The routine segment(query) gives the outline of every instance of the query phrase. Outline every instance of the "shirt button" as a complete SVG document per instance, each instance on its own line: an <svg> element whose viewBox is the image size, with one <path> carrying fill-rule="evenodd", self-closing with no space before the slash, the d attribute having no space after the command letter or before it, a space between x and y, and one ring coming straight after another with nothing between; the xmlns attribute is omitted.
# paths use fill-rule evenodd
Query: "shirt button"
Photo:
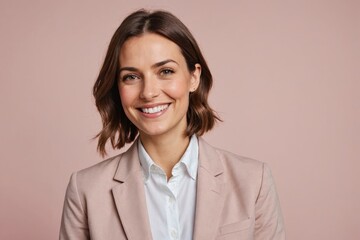
<svg viewBox="0 0 360 240"><path fill-rule="evenodd" d="M177 239L177 232L174 228L172 231L171 229L171 236L173 239Z"/></svg>

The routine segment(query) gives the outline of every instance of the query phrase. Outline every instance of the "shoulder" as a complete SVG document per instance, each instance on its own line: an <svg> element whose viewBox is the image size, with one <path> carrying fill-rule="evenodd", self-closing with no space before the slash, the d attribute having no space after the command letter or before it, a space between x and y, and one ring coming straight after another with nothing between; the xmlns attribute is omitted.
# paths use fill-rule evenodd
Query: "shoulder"
<svg viewBox="0 0 360 240"><path fill-rule="evenodd" d="M200 151L206 152L208 156L212 155L216 155L217 159L217 161L220 161L221 165L228 170L232 169L232 170L236 171L238 170L242 172L251 171L251 172L258 171L262 171L264 167L264 162L228 151L211 145L201 138L199 138L200 147Z"/></svg>
<svg viewBox="0 0 360 240"><path fill-rule="evenodd" d="M214 162L210 165L214 166L217 165L216 169L217 168L221 168L224 175L224 179L226 182L235 184L239 186L244 186L242 185L251 186L257 188L261 186L263 178L265 173L269 171L266 163L249 157L244 156L219 148L213 146L209 144L204 140L200 138L200 145L202 149L201 151L205 152L209 159L213 157L211 156L217 155L210 161Z"/></svg>
<svg viewBox="0 0 360 240"><path fill-rule="evenodd" d="M115 173L115 171L123 154L123 153L116 155L100 162L89 167L80 170L76 172L78 178L84 178L88 180L96 178L100 178L103 176L111 175L111 177L113 177Z"/></svg>
<svg viewBox="0 0 360 240"><path fill-rule="evenodd" d="M96 164L86 168L73 173L70 181L75 184L79 192L90 192L97 191L101 189L109 189L112 187L114 181L113 179L117 168L121 159L122 159L123 153L117 155L102 161Z"/></svg>
<svg viewBox="0 0 360 240"><path fill-rule="evenodd" d="M234 165L239 165L245 168L258 168L263 166L261 165L265 164L261 161L248 157L237 154L226 150L214 147L214 148L217 153L219 157L225 164Z"/></svg>
<svg viewBox="0 0 360 240"><path fill-rule="evenodd" d="M128 150L124 152L105 160L94 165L74 173L72 177L71 181L76 181L78 188L83 190L85 192L90 192L103 190L110 189L115 186L118 181L122 181L122 179L126 179L128 175L138 171L140 165L138 161L135 161L138 159L137 150L137 144L133 143Z"/></svg>
<svg viewBox="0 0 360 240"><path fill-rule="evenodd" d="M261 161L240 155L221 149L215 148L223 167L229 181L232 181L238 183L250 183L254 184L259 187L261 184L264 175L264 171L268 170L267 164Z"/></svg>

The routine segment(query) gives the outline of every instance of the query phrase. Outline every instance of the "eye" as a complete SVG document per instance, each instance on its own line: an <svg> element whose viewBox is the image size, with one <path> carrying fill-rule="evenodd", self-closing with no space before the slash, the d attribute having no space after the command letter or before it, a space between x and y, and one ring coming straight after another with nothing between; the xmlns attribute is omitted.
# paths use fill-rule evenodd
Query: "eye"
<svg viewBox="0 0 360 240"><path fill-rule="evenodd" d="M171 69L165 68L167 69L163 69L160 71L160 75L166 76L170 75L174 73L175 72Z"/></svg>
<svg viewBox="0 0 360 240"><path fill-rule="evenodd" d="M124 81L132 81L140 78L136 75L134 74L127 74L125 75L121 78L123 82Z"/></svg>

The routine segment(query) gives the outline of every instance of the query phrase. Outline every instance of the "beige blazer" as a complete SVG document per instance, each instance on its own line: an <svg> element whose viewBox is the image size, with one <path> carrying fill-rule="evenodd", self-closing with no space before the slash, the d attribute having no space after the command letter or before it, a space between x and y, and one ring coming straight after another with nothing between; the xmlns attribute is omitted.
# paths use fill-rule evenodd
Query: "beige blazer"
<svg viewBox="0 0 360 240"><path fill-rule="evenodd" d="M258 161L246 158L212 147L199 137L199 160L195 222L193 240L253 240L281 240L285 239L284 226L276 191L270 171L267 165ZM83 240L87 239L98 240L148 240L152 239L151 231L148 216L144 188L143 172L138 157L137 143L134 143L128 151L91 167L72 174L66 193L60 232L60 240Z"/></svg>

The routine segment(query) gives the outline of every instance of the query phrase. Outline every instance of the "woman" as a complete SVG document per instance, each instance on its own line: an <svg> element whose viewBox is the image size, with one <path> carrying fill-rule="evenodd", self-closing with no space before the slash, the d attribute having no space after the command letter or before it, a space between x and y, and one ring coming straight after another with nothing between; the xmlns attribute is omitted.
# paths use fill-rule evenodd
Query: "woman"
<svg viewBox="0 0 360 240"><path fill-rule="evenodd" d="M219 118L207 103L207 97L212 84L212 77L209 69L194 38L182 22L170 13L161 11L151 12L141 10L131 14L124 20L115 33L110 43L104 63L94 87L94 94L97 106L102 118L103 127L98 136L98 149L102 156L106 154L105 145L109 139L113 148L120 149L127 143L134 142L128 151L72 175L66 194L60 233L60 239L92 239L96 240L147 239L163 240L174 239L190 240L231 239L285 239L282 217L274 184L268 167L263 163L236 155L210 146L200 136L211 129Z"/></svg>

